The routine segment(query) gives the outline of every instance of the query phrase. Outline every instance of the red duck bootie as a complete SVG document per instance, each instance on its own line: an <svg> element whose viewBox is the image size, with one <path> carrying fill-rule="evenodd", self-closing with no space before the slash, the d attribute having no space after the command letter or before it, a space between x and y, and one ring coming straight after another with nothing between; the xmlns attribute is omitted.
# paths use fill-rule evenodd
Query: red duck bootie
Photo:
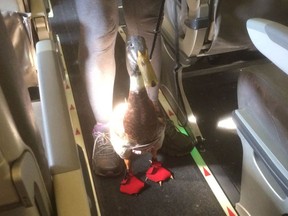
<svg viewBox="0 0 288 216"><path fill-rule="evenodd" d="M163 184L161 183L169 178L173 179L173 176L170 171L166 169L163 167L161 162L157 161L152 161L150 166L149 168L146 172L146 179L148 179L152 181L157 182L161 185Z"/></svg>
<svg viewBox="0 0 288 216"><path fill-rule="evenodd" d="M145 185L145 183L139 179L130 172L127 172L124 178L121 182L120 187L120 192L131 195L135 194L139 194L144 187Z"/></svg>

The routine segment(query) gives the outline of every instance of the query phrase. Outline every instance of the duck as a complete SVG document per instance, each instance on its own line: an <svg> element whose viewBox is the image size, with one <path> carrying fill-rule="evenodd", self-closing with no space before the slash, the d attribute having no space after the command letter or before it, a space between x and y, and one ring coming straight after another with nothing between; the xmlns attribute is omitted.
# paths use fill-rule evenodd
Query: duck
<svg viewBox="0 0 288 216"><path fill-rule="evenodd" d="M130 83L128 98L124 104L114 109L110 129L110 137L112 145L115 151L124 161L126 170L125 175L120 185L120 192L128 194L137 194L141 192L145 185L145 183L135 175L132 169L132 155L139 155L147 153L151 154L150 166L146 172L146 182L148 179L161 185L162 185L162 182L173 177L170 171L162 166L162 162L158 161L157 157L158 151L162 146L165 134L165 129L166 125L163 114L159 112L159 108L149 99L147 92L147 87L154 87L159 84L149 58L145 40L144 38L138 35L128 37L126 45L126 62Z"/></svg>

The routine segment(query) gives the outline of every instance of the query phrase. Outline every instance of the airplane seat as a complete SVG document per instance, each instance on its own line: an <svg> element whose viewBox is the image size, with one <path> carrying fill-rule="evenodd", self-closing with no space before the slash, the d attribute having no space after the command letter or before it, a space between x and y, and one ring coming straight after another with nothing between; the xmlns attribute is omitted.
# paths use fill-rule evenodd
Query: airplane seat
<svg viewBox="0 0 288 216"><path fill-rule="evenodd" d="M38 85L37 74L35 62L35 52L34 43L31 30L31 19L30 15L26 12L24 8L24 4L19 4L19 0L15 1L5 1L1 0L0 3L0 8L8 34L11 39L14 50L15 50L16 56L21 65L20 69L24 76L24 80L27 88L34 87Z"/></svg>
<svg viewBox="0 0 288 216"><path fill-rule="evenodd" d="M21 68L12 44L10 36L5 25L2 15L0 17L0 44L1 48L0 53L0 64L1 71L0 75L1 97L1 140L0 144L1 154L1 192L0 215L37 215L40 213L44 215L51 215L52 207L50 199L53 193L52 188L52 180L44 147L42 144L41 138L33 116L32 106L27 88L24 82L23 74L21 72Z"/></svg>
<svg viewBox="0 0 288 216"><path fill-rule="evenodd" d="M207 56L226 53L243 50L248 50L252 51L256 50L254 46L247 35L245 24L249 18L257 17L272 20L284 24L288 24L287 14L288 6L288 0L281 1L267 0L263 1L253 0L242 0L236 2L220 0L199 0L195 1L189 0L178 1L170 0L166 0L164 12L164 17L162 27L162 36L164 40L165 48L169 52L171 57L174 58L175 48L175 39L176 35L175 30L175 12L177 13L178 29L180 57L181 65L185 67L189 66L194 62L195 57ZM176 1L176 11L174 4Z"/></svg>
<svg viewBox="0 0 288 216"><path fill-rule="evenodd" d="M242 69L238 82L238 109L234 112L233 117L237 126L237 130L243 146L243 158L240 200L236 205L236 209L240 215L288 215L288 128L287 124L288 120L288 98L287 94L288 90L288 66L287 62L288 54L288 27L265 19L255 18L247 21L247 29L252 42L259 51L271 61L269 63L247 67Z"/></svg>
<svg viewBox="0 0 288 216"><path fill-rule="evenodd" d="M96 210L96 205L95 191L91 177L84 176L91 186L88 190L94 191L94 197L88 196L81 165L90 167L85 162L80 164L78 152L80 148L75 142L74 136L64 89L63 71L55 38L49 28L45 2L34 0L27 1L31 10L31 26L33 35L31 38L29 33L24 37L11 34L11 29L20 31L25 30L24 23L21 27L22 14L27 5L16 7L20 1L4 1L0 0L0 13L0 66L1 70L0 77L0 157L0 216L22 215L26 216L51 215L67 216L74 215L92 215ZM40 101L35 102L30 99L28 90L24 78L22 57L27 54L21 50L31 48L23 45L26 39L33 41L33 46L36 58L28 58L33 66L36 65L37 73L37 79L40 91ZM36 117L40 118L43 122L36 122ZM12 7L10 12L7 5ZM41 116L34 116L39 112ZM33 108L39 109L37 113ZM38 132L42 129L42 133Z"/></svg>
<svg viewBox="0 0 288 216"><path fill-rule="evenodd" d="M247 35L246 22L249 18L256 17L264 18L288 25L288 1L258 0L224 1L226 0L165 0L164 15L161 31L162 42L162 71L161 77L162 85L162 90L177 116L180 121L183 125L187 125L186 129L188 130L191 137L200 137L196 123L187 120L187 116L193 116L193 113L185 93L182 80L186 78L214 73L239 69L244 65L259 64L266 63L265 59L257 50ZM190 131L189 127L193 128ZM175 68L175 61L177 64ZM169 91L164 90L169 89Z"/></svg>

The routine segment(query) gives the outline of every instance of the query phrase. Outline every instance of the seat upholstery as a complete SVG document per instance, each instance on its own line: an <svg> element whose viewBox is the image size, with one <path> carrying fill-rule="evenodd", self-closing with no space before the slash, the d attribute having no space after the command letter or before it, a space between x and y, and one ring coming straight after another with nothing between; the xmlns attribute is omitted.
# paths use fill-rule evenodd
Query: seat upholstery
<svg viewBox="0 0 288 216"><path fill-rule="evenodd" d="M11 113L17 129L24 143L30 147L34 153L36 157L42 173L48 191L51 196L52 192L52 184L51 177L41 137L35 122L34 116L30 99L28 91L24 83L23 77L21 73L19 62L18 62L10 39L5 26L2 15L0 18L0 39L0 66L1 70L0 77L0 85L2 89L8 104Z"/></svg>
<svg viewBox="0 0 288 216"><path fill-rule="evenodd" d="M24 75L24 79L26 87L30 87L38 85L37 75L35 61L35 50L33 42L33 39L31 35L31 22L29 14L15 12L13 11L1 11L7 31L12 42L13 47L16 54L16 58L21 66L19 71ZM1 4L0 7L1 9Z"/></svg>
<svg viewBox="0 0 288 216"><path fill-rule="evenodd" d="M288 119L288 94L287 96L288 88L288 76L274 65L272 64L265 64L249 67L244 69L241 74L238 83L238 102L239 110L243 109L247 112L253 114L256 124L263 128L268 137L269 137L274 141L270 142L267 142L268 147L278 158L286 169L288 171L287 157L288 153L288 129L287 125Z"/></svg>
<svg viewBox="0 0 288 216"><path fill-rule="evenodd" d="M251 18L263 18L275 21L284 25L288 24L288 17L287 13L288 7L288 1L262 0L243 0L235 2L234 1L216 0L212 1L204 0L199 0L195 1L189 0L184 0L181 5L177 3L179 36L180 36L179 43L180 51L184 53L188 58L198 56L219 54L242 50L256 50L247 33L246 26L246 21ZM173 12L174 1L170 0L166 2L165 13L162 29L164 33L163 37L166 43L173 47L175 42L175 16ZM191 23L195 25L186 25ZM185 65L185 60L184 62L181 64ZM199 23L197 25L193 23Z"/></svg>
<svg viewBox="0 0 288 216"><path fill-rule="evenodd" d="M236 204L236 208L240 215L286 215L288 212L288 164L287 156L288 152L288 129L287 125L288 117L288 98L287 94L288 90L287 61L287 32L287 27L277 24L266 19L252 19L247 21L247 30L252 41L260 52L273 62L260 65L256 65L245 68L241 71L238 83L238 108L234 114L234 119L237 125L237 130L242 143L243 151L242 177L241 184L240 201Z"/></svg>

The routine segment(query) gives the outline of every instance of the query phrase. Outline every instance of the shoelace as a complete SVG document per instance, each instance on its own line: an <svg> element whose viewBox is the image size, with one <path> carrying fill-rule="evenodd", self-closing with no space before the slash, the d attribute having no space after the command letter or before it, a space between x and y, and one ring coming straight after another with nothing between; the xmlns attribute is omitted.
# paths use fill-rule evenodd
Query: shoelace
<svg viewBox="0 0 288 216"><path fill-rule="evenodd" d="M100 155L106 155L114 153L114 151L113 146L112 146L110 141L109 134L104 132L94 132L93 135L95 139L94 146L95 149L96 147L95 154Z"/></svg>

